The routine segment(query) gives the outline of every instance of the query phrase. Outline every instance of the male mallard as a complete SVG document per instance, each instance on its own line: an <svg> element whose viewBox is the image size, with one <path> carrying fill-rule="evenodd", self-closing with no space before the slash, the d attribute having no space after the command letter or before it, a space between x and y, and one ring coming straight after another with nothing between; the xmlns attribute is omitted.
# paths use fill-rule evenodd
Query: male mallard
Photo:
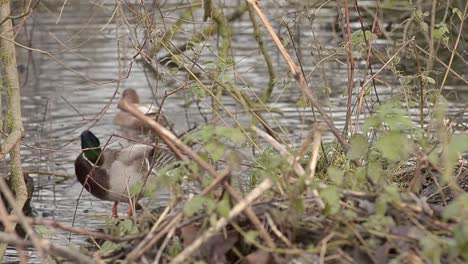
<svg viewBox="0 0 468 264"><path fill-rule="evenodd" d="M162 125L168 128L170 125L166 117L161 113L160 114L160 109L153 104L149 105L144 105L140 103L139 97L137 93L134 89L129 88L125 89L120 100L126 100L131 103L136 105L142 112L154 119ZM132 115L124 111L119 111L114 119L114 123L122 127L127 128L134 129L146 132L150 130L150 127L145 123L138 119Z"/></svg>
<svg viewBox="0 0 468 264"><path fill-rule="evenodd" d="M155 175L153 171L165 164L175 159L175 155L171 152L159 149L143 144L137 144L125 147L121 149L110 149L102 150L99 140L91 131L87 130L81 133L81 141L82 153L75 159L75 172L79 181L89 193L102 200L114 201L114 205L112 211L113 216L117 218L117 207L119 202L130 202L130 188L136 184L144 182L153 161L154 163L153 170L149 175ZM131 214L131 207L127 213Z"/></svg>

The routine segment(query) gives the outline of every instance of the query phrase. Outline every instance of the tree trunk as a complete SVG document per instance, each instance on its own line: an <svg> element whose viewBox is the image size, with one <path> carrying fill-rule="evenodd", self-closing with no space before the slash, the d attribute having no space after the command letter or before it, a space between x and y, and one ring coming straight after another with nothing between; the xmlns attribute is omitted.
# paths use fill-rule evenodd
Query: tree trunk
<svg viewBox="0 0 468 264"><path fill-rule="evenodd" d="M10 152L11 170L11 189L15 195L18 207L22 208L27 198L27 191L21 167L20 152L20 141L23 134L23 129L21 117L20 96L19 83L17 69L15 49L14 38L14 33L12 25L12 20L9 18L10 14L10 1L4 0L0 2L0 20L2 23L0 26L0 56L2 72L2 88L6 89L7 102L6 121L7 137L2 143L0 147L0 159L5 157L6 153ZM7 244L0 244L0 261L3 257Z"/></svg>

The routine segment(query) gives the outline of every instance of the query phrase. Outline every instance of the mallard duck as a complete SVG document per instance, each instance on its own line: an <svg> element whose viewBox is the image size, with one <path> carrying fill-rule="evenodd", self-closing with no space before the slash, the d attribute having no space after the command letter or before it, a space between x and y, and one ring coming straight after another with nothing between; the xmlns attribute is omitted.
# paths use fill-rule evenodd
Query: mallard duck
<svg viewBox="0 0 468 264"><path fill-rule="evenodd" d="M112 209L112 215L118 218L117 211L118 202L130 202L129 189L136 184L144 182L147 175L154 176L157 169L176 158L172 152L142 144L137 144L118 149L108 149L102 150L99 140L91 131L87 130L81 133L81 143L82 151L75 161L75 172L79 181L89 193L102 200L114 201L114 205ZM131 206L127 212L131 216ZM151 167L153 172L148 173ZM154 162L154 166L150 165Z"/></svg>
<svg viewBox="0 0 468 264"><path fill-rule="evenodd" d="M120 100L127 100L131 103L136 105L142 112L154 119L162 125L166 127L171 127L171 125L168 121L166 117L160 111L160 109L153 104L148 105L140 104L140 100L138 94L134 89L128 88L123 91L122 96ZM146 132L150 130L150 127L145 123L136 118L130 114L124 111L120 110L114 118L114 124L122 127L141 131Z"/></svg>
<svg viewBox="0 0 468 264"><path fill-rule="evenodd" d="M27 216L32 216L33 210L32 212L31 201L34 190L34 182L33 178L29 175L25 173L23 175L26 186L28 197L23 207L23 213ZM8 211L9 212L11 212L12 208L10 204L5 197L3 193L0 193L0 198L3 203ZM4 179L6 184L10 187L11 185L11 176L8 176L8 177Z"/></svg>
<svg viewBox="0 0 468 264"><path fill-rule="evenodd" d="M28 197L22 209L23 214L26 216L33 216L34 214L33 209L31 205L31 201L34 191L34 181L32 177L25 173L23 175L25 181ZM1 193L0 196L1 201L4 205L9 214L13 210L12 206L4 196L4 193ZM20 237L25 238L27 233L22 227L22 225L16 225L15 231ZM10 189L11 187L11 176L7 176L9 177L4 178L5 182ZM5 231L4 224L0 221L0 231ZM13 193L14 197L16 195Z"/></svg>

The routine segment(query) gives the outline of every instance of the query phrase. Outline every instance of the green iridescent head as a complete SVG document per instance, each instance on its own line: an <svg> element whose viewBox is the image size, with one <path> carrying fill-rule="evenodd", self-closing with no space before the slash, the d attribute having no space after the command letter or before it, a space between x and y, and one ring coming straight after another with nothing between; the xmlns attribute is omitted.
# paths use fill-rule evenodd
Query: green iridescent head
<svg viewBox="0 0 468 264"><path fill-rule="evenodd" d="M85 131L81 133L81 146L84 154L87 159L91 162L96 165L100 165L102 164L102 160L101 153L102 152L99 139L90 131L89 130L85 130Z"/></svg>

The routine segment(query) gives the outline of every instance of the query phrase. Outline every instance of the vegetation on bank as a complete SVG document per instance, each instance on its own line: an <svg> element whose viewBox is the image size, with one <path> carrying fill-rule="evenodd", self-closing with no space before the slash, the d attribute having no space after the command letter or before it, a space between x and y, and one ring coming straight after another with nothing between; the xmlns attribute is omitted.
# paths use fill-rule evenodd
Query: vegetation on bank
<svg viewBox="0 0 468 264"><path fill-rule="evenodd" d="M468 202L468 139L464 105L458 113L449 112L447 86L467 87L468 82L463 74L468 3L464 1L376 1L371 5L366 1L289 1L297 20L294 29L289 22L275 23L264 2L244 1L234 9L223 6L221 2L208 0L181 7L180 20L172 25L165 24L164 32L157 31L157 19L164 19L164 8L156 4L151 7L116 4L120 20L129 19L143 31L143 36L128 34L138 42L139 59L162 80L168 74L185 80L180 88L167 93L164 99L178 93L185 93L191 98L184 107L210 104L211 115L200 112L205 121L179 138L131 105L123 103L119 107L147 124L170 149L181 153L180 160L159 169L157 181L130 189L132 194L155 198L161 190L169 189L172 199L167 206L155 209L144 205L139 214L127 219L107 218L104 230L87 230L66 225L57 220L24 216L20 213L0 214L4 227L19 222L26 228L32 225L39 230L56 228L87 236L90 242L88 248L62 247L51 240L38 240L37 235L21 240L13 231L0 232L0 241L17 247L18 253L31 245L45 258L58 262L63 258L79 263L349 263L464 263L468 261L468 212L465 206ZM258 50L265 62L265 87L256 90L237 72L232 42L234 22L248 13ZM318 12L328 4L338 14L330 29L343 41L336 47L322 47L322 43L300 48L300 33L309 29L299 22L309 21L312 26ZM288 130L276 116L275 97L283 89L297 89L296 107L313 118L305 122L307 132L303 136ZM332 110L325 102L338 91L347 99L344 128L339 130L333 121ZM332 86L326 76L327 64L337 62L347 67L347 79L342 90ZM178 43L175 36L188 33L187 27L201 19L210 22L206 27L192 33L186 43ZM314 52L317 58L314 66L301 59L300 52ZM394 96L381 94L377 86L392 86ZM212 61L197 61L207 49L214 56ZM237 113L223 103L228 98L237 103ZM281 55L280 66L272 62L272 51ZM279 9L280 17L288 18L291 14L285 9ZM315 70L321 71L323 82L313 78ZM244 120L236 118L241 112Z"/></svg>

